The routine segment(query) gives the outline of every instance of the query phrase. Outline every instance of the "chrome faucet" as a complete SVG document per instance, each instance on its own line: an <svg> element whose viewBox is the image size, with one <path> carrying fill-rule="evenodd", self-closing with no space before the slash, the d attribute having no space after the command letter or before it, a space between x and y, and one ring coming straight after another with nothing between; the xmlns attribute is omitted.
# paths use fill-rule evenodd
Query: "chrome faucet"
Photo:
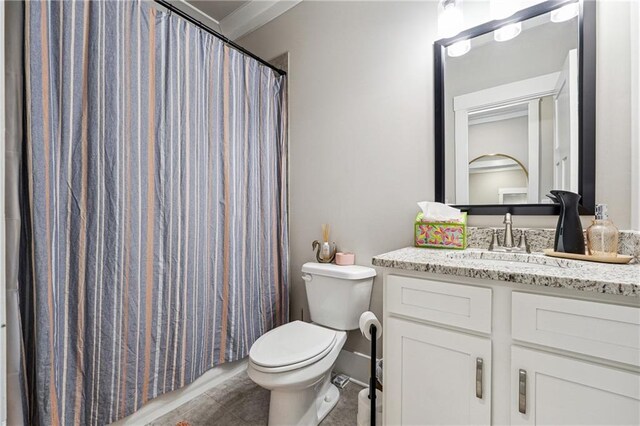
<svg viewBox="0 0 640 426"><path fill-rule="evenodd" d="M502 244L499 243L496 229L493 229L492 238L488 249L489 251L504 252L515 252L526 253L530 252L526 239L526 236L524 230L521 232L520 239L518 246L514 246L514 242L512 225L513 223L511 213L506 213L503 222L505 226L504 235Z"/></svg>
<svg viewBox="0 0 640 426"><path fill-rule="evenodd" d="M506 248L512 248L514 244L513 242L512 221L510 213L506 213L504 219L503 224L505 224L505 228L503 242L502 246Z"/></svg>

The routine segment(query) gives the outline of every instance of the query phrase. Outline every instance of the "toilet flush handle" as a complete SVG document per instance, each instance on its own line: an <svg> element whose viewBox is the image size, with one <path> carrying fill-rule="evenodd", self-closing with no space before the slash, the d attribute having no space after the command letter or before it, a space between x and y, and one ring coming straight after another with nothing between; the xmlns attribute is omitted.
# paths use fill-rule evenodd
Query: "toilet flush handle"
<svg viewBox="0 0 640 426"><path fill-rule="evenodd" d="M311 274L307 273L303 273L302 275L302 279L307 282L313 281L312 280L313 278Z"/></svg>

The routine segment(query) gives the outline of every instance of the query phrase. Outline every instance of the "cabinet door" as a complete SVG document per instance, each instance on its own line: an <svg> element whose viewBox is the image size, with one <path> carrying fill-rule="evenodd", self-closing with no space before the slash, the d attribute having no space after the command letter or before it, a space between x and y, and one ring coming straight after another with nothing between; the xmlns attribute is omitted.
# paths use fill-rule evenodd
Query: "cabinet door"
<svg viewBox="0 0 640 426"><path fill-rule="evenodd" d="M640 374L570 358L513 346L512 351L512 383L511 424L518 425L640 425Z"/></svg>
<svg viewBox="0 0 640 426"><path fill-rule="evenodd" d="M387 425L442 425L489 424L491 420L491 341L487 338L483 338L389 317L386 323L385 340L385 419Z"/></svg>

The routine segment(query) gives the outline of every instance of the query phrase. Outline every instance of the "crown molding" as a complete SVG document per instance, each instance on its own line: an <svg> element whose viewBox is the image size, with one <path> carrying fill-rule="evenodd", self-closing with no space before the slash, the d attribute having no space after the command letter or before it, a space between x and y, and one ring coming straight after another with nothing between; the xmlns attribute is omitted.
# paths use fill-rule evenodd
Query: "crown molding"
<svg viewBox="0 0 640 426"><path fill-rule="evenodd" d="M220 27L223 34L231 40L236 40L241 37L264 25L287 11L303 0L253 0L238 9L220 21Z"/></svg>
<svg viewBox="0 0 640 426"><path fill-rule="evenodd" d="M220 23L214 18L193 5L185 0L168 0L168 3L175 7L186 14L199 21L209 27L215 30L220 30ZM162 10L166 10L163 6L157 3L153 3L155 7L156 7Z"/></svg>

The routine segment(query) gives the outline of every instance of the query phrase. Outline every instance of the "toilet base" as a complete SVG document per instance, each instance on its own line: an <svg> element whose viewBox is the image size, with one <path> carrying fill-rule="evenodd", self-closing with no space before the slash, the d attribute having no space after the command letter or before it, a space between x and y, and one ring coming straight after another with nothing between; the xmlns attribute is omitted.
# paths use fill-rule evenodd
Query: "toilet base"
<svg viewBox="0 0 640 426"><path fill-rule="evenodd" d="M318 422L321 422L337 404L339 400L340 394L338 389L334 384L330 384L329 388L323 399L318 401Z"/></svg>
<svg viewBox="0 0 640 426"><path fill-rule="evenodd" d="M314 385L304 389L288 390L272 390L270 396L269 421L269 426L299 425L307 425L316 426L321 422L338 403L340 395L338 388L334 385L330 383L330 374L326 374L319 382Z"/></svg>

